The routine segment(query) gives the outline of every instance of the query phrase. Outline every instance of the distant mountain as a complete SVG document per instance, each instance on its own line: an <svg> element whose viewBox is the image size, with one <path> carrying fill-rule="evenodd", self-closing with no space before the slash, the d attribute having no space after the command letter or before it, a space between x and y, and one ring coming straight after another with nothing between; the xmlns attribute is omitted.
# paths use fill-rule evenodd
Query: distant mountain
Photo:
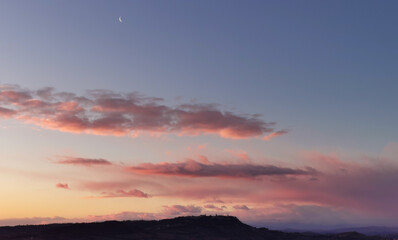
<svg viewBox="0 0 398 240"><path fill-rule="evenodd" d="M312 228L309 225L306 229L286 228L280 229L281 231L288 232L292 232L307 233L309 232L323 234L337 234L347 232L357 232L365 235L372 236L394 236L394 238L396 238L395 236L398 236L398 228L396 227L385 227L379 226L357 227L351 227L333 228L328 230L322 229L317 229L307 230Z"/></svg>
<svg viewBox="0 0 398 240"><path fill-rule="evenodd" d="M348 228L343 228L335 229L327 231L324 231L324 233L337 233L353 231L363 234L372 236L375 235L382 236L396 234L394 235L398 235L398 228L390 227L372 226L368 226L370 227L360 227L354 228L356 227Z"/></svg>
<svg viewBox="0 0 398 240"><path fill-rule="evenodd" d="M356 232L351 232L336 234L293 233L289 233L278 231L273 231L266 228L255 228L240 222L238 218L230 216L193 216L189 217L181 217L156 221L111 221L95 223L88 223L35 225L8 227L0 227L0 239L5 240L110 240L169 240L173 239L178 240L382 240L388 238L366 236Z"/></svg>

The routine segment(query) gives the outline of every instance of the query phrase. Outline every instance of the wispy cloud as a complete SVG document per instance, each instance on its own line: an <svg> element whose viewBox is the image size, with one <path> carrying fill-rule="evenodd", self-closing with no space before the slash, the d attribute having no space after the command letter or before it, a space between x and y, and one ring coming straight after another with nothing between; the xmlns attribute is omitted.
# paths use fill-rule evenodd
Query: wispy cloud
<svg viewBox="0 0 398 240"><path fill-rule="evenodd" d="M263 140L269 141L270 140L273 138L287 134L289 132L286 130L281 130L274 132L270 133L267 135L263 137Z"/></svg>
<svg viewBox="0 0 398 240"><path fill-rule="evenodd" d="M301 169L284 168L271 165L260 165L245 163L240 163L236 164L230 163L226 163L222 164L218 163L204 163L193 160L185 160L187 161L172 163L164 162L155 164L151 163L143 163L136 166L127 167L127 170L136 173L148 175L164 175L188 177L211 177L234 178L246 178L250 179L262 176L285 175L311 175L316 173L316 170L311 168Z"/></svg>
<svg viewBox="0 0 398 240"><path fill-rule="evenodd" d="M217 211L225 211L223 210L227 207L225 206L223 206L219 207L212 204L207 204L203 206L204 208Z"/></svg>
<svg viewBox="0 0 398 240"><path fill-rule="evenodd" d="M236 210L246 210L244 211L251 210L245 205L236 205L232 207Z"/></svg>
<svg viewBox="0 0 398 240"><path fill-rule="evenodd" d="M88 158L72 157L64 156L66 157L61 157L61 159L55 162L59 164L73 165L77 165L88 166L88 167L98 165L111 165L113 164L109 161L104 159L94 159Z"/></svg>
<svg viewBox="0 0 398 240"><path fill-rule="evenodd" d="M274 131L274 123L262 120L258 114L246 115L220 110L216 105L208 104L184 104L174 107L164 105L161 98L145 97L137 93L129 93L123 94L105 90L97 90L89 91L83 96L79 96L73 93L63 92L58 92L51 88L44 88L36 91L24 89L11 85L1 85L0 90L0 118L13 118L45 128L69 132L108 135L135 135L142 132L157 133L171 133L183 135L215 134L225 138L260 138L266 134L281 135L286 131Z"/></svg>
<svg viewBox="0 0 398 240"><path fill-rule="evenodd" d="M167 216L176 216L193 215L197 215L201 213L202 212L202 208L198 206L192 205L182 206L184 205L174 205L170 206L164 206L163 209L163 214L165 214Z"/></svg>
<svg viewBox="0 0 398 240"><path fill-rule="evenodd" d="M149 194L145 193L140 190L136 189L132 189L134 190L127 190L129 191L122 190L118 190L114 192L101 192L103 193L99 196L92 196L88 198L113 198L128 197L147 198L151 197L150 196Z"/></svg>

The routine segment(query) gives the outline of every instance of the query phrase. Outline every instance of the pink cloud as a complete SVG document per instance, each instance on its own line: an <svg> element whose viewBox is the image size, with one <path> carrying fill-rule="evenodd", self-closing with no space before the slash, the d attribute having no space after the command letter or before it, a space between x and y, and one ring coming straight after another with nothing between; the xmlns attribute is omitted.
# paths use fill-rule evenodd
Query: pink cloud
<svg viewBox="0 0 398 240"><path fill-rule="evenodd" d="M58 188L66 189L70 189L68 184L64 183L57 183L56 186Z"/></svg>
<svg viewBox="0 0 398 240"><path fill-rule="evenodd" d="M315 152L304 154L305 160L313 164L316 168L321 170L317 175L315 179L297 178L293 180L287 179L281 179L266 183L266 191L260 188L256 191L252 191L246 196L246 200L255 203L261 203L266 200L270 202L278 201L283 202L293 202L345 208L369 214L386 216L398 213L398 208L395 202L398 201L398 193L391 190L392 183L398 181L398 168L397 164L381 159L366 159L366 157L362 157L356 161L352 160L347 160L343 161L336 155L326 155Z"/></svg>
<svg viewBox="0 0 398 240"><path fill-rule="evenodd" d="M102 90L89 91L85 96L78 96L72 93L58 92L51 88L44 88L37 91L26 90L16 86L1 86L0 91L0 117L7 118L13 117L19 120L45 128L58 130L67 132L122 136L127 135L135 135L141 132L158 133L172 133L182 135L214 134L226 138L238 139L247 138L260 138L266 134L281 135L283 131L274 131L274 123L261 120L258 114L250 115L243 115L218 109L215 105L203 104L185 104L175 107L166 106L161 104L162 100L158 98L144 97L136 93L121 94L110 91Z"/></svg>
<svg viewBox="0 0 398 240"><path fill-rule="evenodd" d="M155 164L151 163L143 163L136 166L128 167L127 170L136 173L148 175L163 175L187 177L211 177L234 178L245 178L249 179L263 176L284 175L312 175L316 173L315 169L308 168L304 170L302 169L297 169L278 167L271 165L260 165L245 163L234 164L230 163L223 163L225 164L207 162L209 163L200 162L193 160L187 160L183 162L171 163L164 162Z"/></svg>
<svg viewBox="0 0 398 240"><path fill-rule="evenodd" d="M0 117L5 118L9 118L16 114L16 111L15 111L11 109L0 107Z"/></svg>
<svg viewBox="0 0 398 240"><path fill-rule="evenodd" d="M18 89L20 88L14 85L7 85L9 86L2 85L0 88L1 93L0 96L0 102L7 104L8 103L12 103L17 104L23 102L32 98L31 94L29 91Z"/></svg>
<svg viewBox="0 0 398 240"><path fill-rule="evenodd" d="M356 160L350 159L343 159L336 154L327 155L315 152L307 152L296 158L303 164L309 164L315 168L314 175L308 174L286 175L282 174L271 175L265 178L257 177L255 181L241 181L251 176L252 178L257 175L249 171L244 174L237 174L229 168L229 164L204 164L196 161L190 160L184 162L170 163L146 164L134 166L133 172L141 173L145 176L151 177L155 175L168 176L161 181L167 182L171 181L174 187L159 193L158 197L173 197L182 199L201 200L222 198L225 202L243 202L248 206L255 206L276 203L289 203L326 206L333 208L341 208L348 209L375 217L381 216L390 217L398 213L398 208L396 204L398 200L398 193L392 189L393 183L398 181L398 166L395 161L376 158L361 157ZM237 177L233 182L223 179L237 175L246 177ZM236 164L241 171L246 171L245 164ZM176 177L191 177L185 181L178 181ZM218 178L206 178L210 176L218 176ZM252 165L259 169L257 165Z"/></svg>
<svg viewBox="0 0 398 240"><path fill-rule="evenodd" d="M213 162L203 156L198 160L187 160L179 162L149 163L144 163L124 168L116 167L114 178L121 182L99 183L90 183L84 190L104 192L103 197L122 197L127 194L118 192L117 189L127 189L140 188L150 189L151 196L158 198L185 200L202 206L202 212L213 211L220 205L226 205L230 209L241 216L247 214L248 218L256 214L254 209L280 204L285 204L276 215L266 215L277 219L280 213L284 220L289 220L288 213L307 214L321 212L338 214L333 218L337 221L343 212L354 213L376 219L392 219L398 214L398 194L393 187L398 180L398 167L396 159L373 158L364 156L356 158L343 157L335 153L325 154L313 150L297 154L294 158L296 166L304 166L300 168L285 167L250 163ZM250 211L244 211L244 206L250 206ZM167 210L171 213L172 206L168 206ZM291 204L298 207L285 207ZM212 198L213 202L205 202Z"/></svg>
<svg viewBox="0 0 398 240"><path fill-rule="evenodd" d="M70 157L62 157L62 160L57 161L56 163L60 164L73 165L80 165L89 167L99 165L112 165L112 163L107 160L103 159L94 159L88 158Z"/></svg>

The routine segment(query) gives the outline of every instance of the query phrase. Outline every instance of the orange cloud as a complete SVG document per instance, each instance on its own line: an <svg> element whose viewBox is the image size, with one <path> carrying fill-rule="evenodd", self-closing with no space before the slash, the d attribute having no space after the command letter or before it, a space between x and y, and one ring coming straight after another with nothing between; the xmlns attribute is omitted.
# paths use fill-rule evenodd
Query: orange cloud
<svg viewBox="0 0 398 240"><path fill-rule="evenodd" d="M68 184L64 183L57 183L56 186L58 188L66 189L70 189Z"/></svg>

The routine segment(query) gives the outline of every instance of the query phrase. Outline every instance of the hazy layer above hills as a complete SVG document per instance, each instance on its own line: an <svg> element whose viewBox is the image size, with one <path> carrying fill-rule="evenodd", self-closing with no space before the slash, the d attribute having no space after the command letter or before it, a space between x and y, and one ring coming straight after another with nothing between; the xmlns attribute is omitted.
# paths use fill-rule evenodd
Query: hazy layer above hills
<svg viewBox="0 0 398 240"><path fill-rule="evenodd" d="M234 240L242 239L255 240L265 239L270 240L314 240L318 239L329 240L335 239L344 240L381 240L387 238L366 236L355 232L351 232L336 234L325 234L323 235L311 233L291 233L269 230L265 228L258 228L252 227L241 222L236 217L228 216L199 216L195 217L181 217L156 221L112 221L96 223L56 224L7 227L0 227L0 239L5 240L93 240L113 240L134 239L138 240L155 239L163 240L168 239L194 240L198 239L215 240L229 239Z"/></svg>

